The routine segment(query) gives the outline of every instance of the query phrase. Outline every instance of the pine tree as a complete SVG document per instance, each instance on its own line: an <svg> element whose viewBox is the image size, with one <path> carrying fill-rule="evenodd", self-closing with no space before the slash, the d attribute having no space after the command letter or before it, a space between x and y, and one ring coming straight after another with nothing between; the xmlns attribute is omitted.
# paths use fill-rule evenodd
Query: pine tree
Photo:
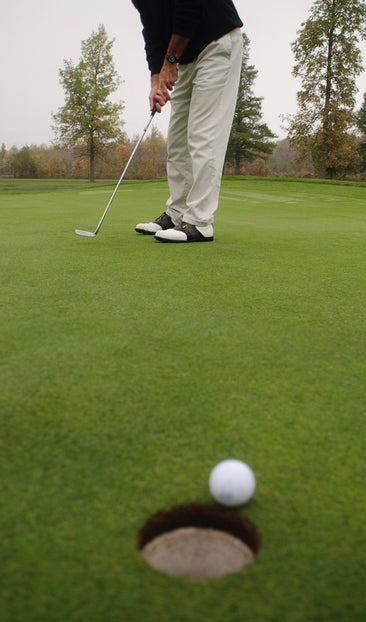
<svg viewBox="0 0 366 622"><path fill-rule="evenodd" d="M114 40L108 40L104 26L100 25L97 32L93 31L89 39L82 41L82 53L80 61L75 67L70 60L64 60L64 68L60 70L60 81L65 91L66 98L65 105L53 116L55 123L54 129L63 147L72 146L78 149L81 155L88 155L90 166L90 182L94 181L95 158L109 144L122 136L120 114L123 108L122 104L108 101L110 94L116 91L121 81L114 67L111 51Z"/></svg>
<svg viewBox="0 0 366 622"><path fill-rule="evenodd" d="M296 40L292 45L296 63L293 72L294 76L301 79L302 87L297 96L299 109L296 115L290 119L289 134L291 145L296 148L301 156L311 153L315 167L320 177L332 177L337 171L344 171L352 167L357 159L356 142L349 132L353 122L353 112L357 90L355 79L363 70L361 54L358 46L359 40L366 38L366 8L364 0L316 0L312 6L309 19L303 23Z"/></svg>
<svg viewBox="0 0 366 622"><path fill-rule="evenodd" d="M250 40L244 32L243 35L243 55L238 95L235 113L226 156L226 163L235 165L235 174L240 175L240 165L244 159L251 162L259 157L268 155L274 150L275 143L267 141L268 138L274 138L275 136L265 123L261 123L262 114L261 107L262 97L256 97L253 92L253 84L257 76L258 72L253 65L249 65L249 52Z"/></svg>

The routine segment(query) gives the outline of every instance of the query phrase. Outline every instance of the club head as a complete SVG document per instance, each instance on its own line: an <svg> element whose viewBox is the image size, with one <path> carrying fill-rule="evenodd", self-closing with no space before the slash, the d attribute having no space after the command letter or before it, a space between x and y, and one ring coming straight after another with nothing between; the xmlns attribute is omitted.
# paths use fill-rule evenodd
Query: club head
<svg viewBox="0 0 366 622"><path fill-rule="evenodd" d="M75 232L77 235L87 237L95 237L96 235L96 233L94 232L92 232L81 230L76 229Z"/></svg>

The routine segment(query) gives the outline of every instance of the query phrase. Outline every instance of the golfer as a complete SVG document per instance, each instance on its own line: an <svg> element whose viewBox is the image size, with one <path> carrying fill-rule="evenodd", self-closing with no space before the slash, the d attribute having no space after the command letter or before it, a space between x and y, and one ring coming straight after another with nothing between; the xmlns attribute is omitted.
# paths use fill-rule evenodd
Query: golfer
<svg viewBox="0 0 366 622"><path fill-rule="evenodd" d="M135 229L139 233L155 235L156 239L163 242L193 242L212 241L214 237L213 225L215 212L217 208L224 160L235 110L242 60L242 37L240 28L243 24L231 0L132 0L141 17L147 60L151 75L150 107L160 113L166 102L171 101L171 112L167 144L168 151L167 170L170 196L166 204L166 211L153 222L138 224Z"/></svg>

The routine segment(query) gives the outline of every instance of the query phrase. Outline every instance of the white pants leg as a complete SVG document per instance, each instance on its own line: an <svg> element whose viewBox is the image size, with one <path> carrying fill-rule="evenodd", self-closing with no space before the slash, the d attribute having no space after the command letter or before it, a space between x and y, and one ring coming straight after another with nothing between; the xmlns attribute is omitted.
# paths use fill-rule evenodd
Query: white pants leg
<svg viewBox="0 0 366 622"><path fill-rule="evenodd" d="M224 160L236 105L242 58L242 37L240 29L235 29L220 39L209 44L193 62L186 65L179 65L178 78L172 97L170 122L168 136L168 156L167 167L170 196L167 202L167 212L175 223L183 221L199 226L206 226L213 223L214 213L217 208Z"/></svg>

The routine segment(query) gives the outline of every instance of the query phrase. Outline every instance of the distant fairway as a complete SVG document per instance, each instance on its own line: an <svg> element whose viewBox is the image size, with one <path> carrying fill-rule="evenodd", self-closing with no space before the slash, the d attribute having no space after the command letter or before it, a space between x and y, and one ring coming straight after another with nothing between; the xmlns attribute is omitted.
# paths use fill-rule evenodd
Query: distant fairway
<svg viewBox="0 0 366 622"><path fill-rule="evenodd" d="M366 185L236 178L223 181L213 244L164 245L132 231L137 222L153 219L164 210L167 182L124 182L96 239L76 237L74 228L94 230L116 182L103 183L0 180L1 294L1 423L0 446L1 464L0 621L9 622L362 622L366 611L366 466ZM205 582L191 582L156 573L142 561L136 549L137 531L156 511L194 502L213 505L206 483L212 466L228 456L248 461L258 478L255 499L236 513L253 521L262 534L263 544L256 562L238 574Z"/></svg>

